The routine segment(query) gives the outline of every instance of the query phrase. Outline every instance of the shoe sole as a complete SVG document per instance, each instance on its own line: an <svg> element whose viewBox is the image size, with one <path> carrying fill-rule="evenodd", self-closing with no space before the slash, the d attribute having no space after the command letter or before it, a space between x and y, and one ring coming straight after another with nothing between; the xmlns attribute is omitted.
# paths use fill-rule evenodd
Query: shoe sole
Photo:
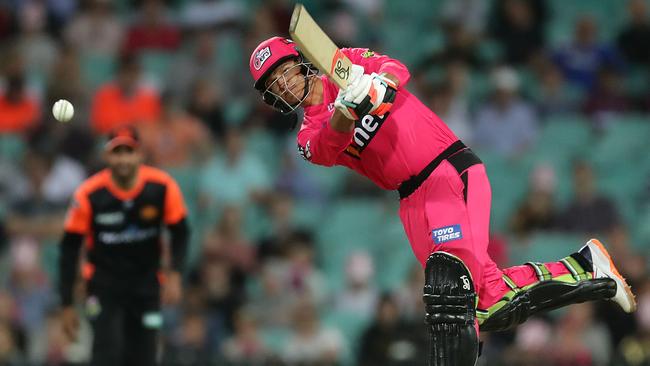
<svg viewBox="0 0 650 366"><path fill-rule="evenodd" d="M595 239L591 239L587 244L595 246L598 250L597 252L602 254L609 263L608 268L603 268L599 266L598 269L604 272L609 277L613 279L617 284L617 293L612 300L617 297L621 288L624 290L624 295L629 305L629 309L625 309L625 307L621 306L625 312L630 313L635 311L637 306L635 296L632 292L631 287L627 283L624 277L620 274L607 250L599 240ZM596 261L594 260L594 265Z"/></svg>

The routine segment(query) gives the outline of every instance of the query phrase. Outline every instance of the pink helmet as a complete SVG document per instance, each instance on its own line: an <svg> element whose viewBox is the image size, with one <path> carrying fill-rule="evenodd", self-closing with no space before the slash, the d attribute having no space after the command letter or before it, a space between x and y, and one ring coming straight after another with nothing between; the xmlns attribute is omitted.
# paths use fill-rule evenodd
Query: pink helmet
<svg viewBox="0 0 650 366"><path fill-rule="evenodd" d="M251 55L249 63L250 72L254 80L254 87L261 93L263 101L283 113L287 114L295 111L308 96L312 89L313 83L309 83L302 96L296 96L299 102L291 104L280 95L276 94L271 91L271 86L266 86L265 81L280 64L291 59L297 59L298 61L295 67L299 67L302 74L307 82L318 72L311 63L305 60L292 40L276 36L268 39L258 45Z"/></svg>
<svg viewBox="0 0 650 366"><path fill-rule="evenodd" d="M276 36L268 39L259 44L251 55L249 65L250 71L255 83L254 85L256 89L261 90L264 79L272 73L276 66L285 61L291 58L299 58L301 56L292 40Z"/></svg>

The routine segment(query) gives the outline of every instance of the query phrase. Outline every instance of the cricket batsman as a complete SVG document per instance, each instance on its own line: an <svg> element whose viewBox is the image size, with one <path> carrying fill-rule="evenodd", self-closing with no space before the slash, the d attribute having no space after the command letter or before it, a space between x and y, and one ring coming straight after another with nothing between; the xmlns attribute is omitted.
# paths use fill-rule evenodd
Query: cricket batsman
<svg viewBox="0 0 650 366"><path fill-rule="evenodd" d="M426 307L425 321L430 335L429 366L456 366L475 365L479 354L479 331L498 331L513 328L534 314L585 301L608 299L614 301L626 312L634 312L636 305L631 289L617 270L604 246L597 239L591 239L579 250L556 262L546 263L533 262L500 270L487 253L491 191L485 168L481 161L447 126L441 119L406 89L410 76L408 69L399 61L366 49L350 48L340 50L353 62L347 88L340 90L326 75L318 76L317 71L290 39L274 37L262 42L252 53L249 64L255 87L265 102L285 114L304 108L304 119L297 137L299 153L309 162L324 166L343 165L367 177L381 188L398 191L400 199L399 214L413 251L425 270L424 300Z"/></svg>

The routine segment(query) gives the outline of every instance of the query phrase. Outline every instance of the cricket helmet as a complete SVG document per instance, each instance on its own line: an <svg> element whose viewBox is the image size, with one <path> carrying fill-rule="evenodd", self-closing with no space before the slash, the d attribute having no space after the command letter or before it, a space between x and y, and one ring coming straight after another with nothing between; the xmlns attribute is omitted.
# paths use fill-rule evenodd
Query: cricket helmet
<svg viewBox="0 0 650 366"><path fill-rule="evenodd" d="M262 95L263 101L285 114L292 112L305 100L311 90L311 86L305 89L304 95L299 98L299 102L294 104L288 103L283 97L272 92L269 85L265 85L266 80L280 64L291 59L296 59L298 62L296 67L300 67L302 75L307 79L316 74L317 70L312 64L304 59L297 46L292 40L286 38L275 36L260 43L251 54L249 64L250 72L254 80L254 86Z"/></svg>

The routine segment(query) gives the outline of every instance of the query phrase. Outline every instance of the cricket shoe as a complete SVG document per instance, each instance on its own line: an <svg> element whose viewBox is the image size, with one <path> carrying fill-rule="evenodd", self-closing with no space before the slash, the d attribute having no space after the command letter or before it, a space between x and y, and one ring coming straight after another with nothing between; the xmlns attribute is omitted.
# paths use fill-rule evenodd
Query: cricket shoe
<svg viewBox="0 0 650 366"><path fill-rule="evenodd" d="M616 283L616 293L610 300L618 304L626 313L630 313L636 310L636 304L635 297L625 279L619 272L606 249L600 241L596 239L590 239L585 246L580 249L579 253L592 263L594 279L601 278L612 278Z"/></svg>

